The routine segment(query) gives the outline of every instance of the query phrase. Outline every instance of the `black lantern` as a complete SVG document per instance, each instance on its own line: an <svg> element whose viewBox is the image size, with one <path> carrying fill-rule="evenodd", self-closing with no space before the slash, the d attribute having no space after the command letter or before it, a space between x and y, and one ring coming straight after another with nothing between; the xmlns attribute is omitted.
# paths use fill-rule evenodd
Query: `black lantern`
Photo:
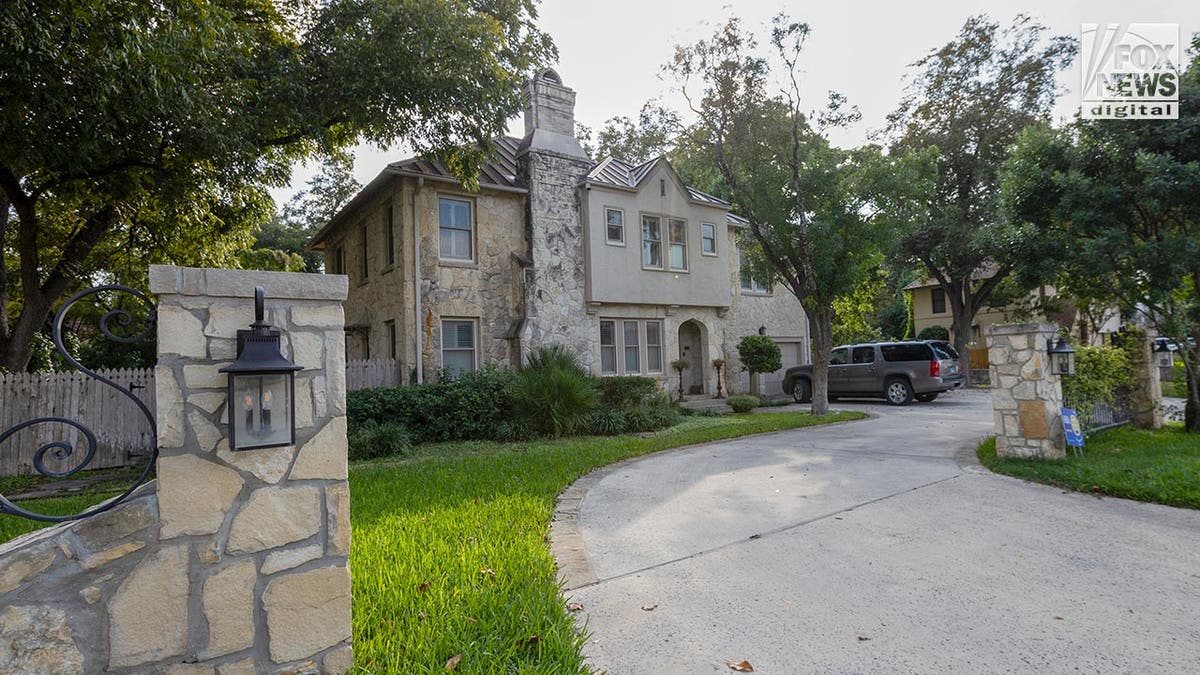
<svg viewBox="0 0 1200 675"><path fill-rule="evenodd" d="M1047 351L1051 360L1051 369L1057 374L1063 376L1071 376L1075 374L1075 350L1068 345L1063 338L1059 337L1056 343L1052 340L1047 340Z"/></svg>
<svg viewBox="0 0 1200 675"><path fill-rule="evenodd" d="M1156 340L1156 345L1154 350L1158 367L1163 368L1172 368L1174 364L1174 355L1166 339Z"/></svg>
<svg viewBox="0 0 1200 675"><path fill-rule="evenodd" d="M230 447L234 451L294 445L295 439L294 373L302 368L284 357L280 352L281 334L264 321L264 291L262 287L255 287L255 321L248 330L239 330L237 334L237 360L220 371L229 374L227 407L229 411Z"/></svg>

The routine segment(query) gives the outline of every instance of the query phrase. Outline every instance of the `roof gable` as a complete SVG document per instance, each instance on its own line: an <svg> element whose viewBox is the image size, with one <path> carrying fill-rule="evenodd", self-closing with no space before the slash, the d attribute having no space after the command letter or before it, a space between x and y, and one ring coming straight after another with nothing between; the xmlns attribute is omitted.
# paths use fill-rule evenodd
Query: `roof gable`
<svg viewBox="0 0 1200 675"><path fill-rule="evenodd" d="M585 183L612 187L633 191L639 191L648 178L660 167L667 172L680 189L684 191L689 200L695 203L711 207L729 209L729 203L716 197L686 185L664 155L638 165L633 165L615 157L609 156L596 165L585 178Z"/></svg>

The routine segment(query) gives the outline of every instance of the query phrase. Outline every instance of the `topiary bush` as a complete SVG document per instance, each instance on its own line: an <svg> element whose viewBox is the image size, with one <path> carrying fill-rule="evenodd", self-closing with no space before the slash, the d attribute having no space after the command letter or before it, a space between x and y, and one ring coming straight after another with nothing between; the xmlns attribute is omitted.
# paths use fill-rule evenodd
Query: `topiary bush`
<svg viewBox="0 0 1200 675"><path fill-rule="evenodd" d="M943 340L948 341L950 337L949 330L945 327L938 325L933 325L925 328L920 331L917 336L917 340Z"/></svg>
<svg viewBox="0 0 1200 675"><path fill-rule="evenodd" d="M743 369L753 373L767 373L779 370L782 366L782 358L780 348L775 342L765 335L751 335L742 338L737 347Z"/></svg>
<svg viewBox="0 0 1200 675"><path fill-rule="evenodd" d="M751 395L735 395L730 397L725 401L733 410L736 413L745 413L750 411L759 406L761 402L757 396Z"/></svg>
<svg viewBox="0 0 1200 675"><path fill-rule="evenodd" d="M393 456L403 456L411 450L412 444L410 436L404 426L395 422L379 422L372 420L357 426L348 436L349 460L359 460Z"/></svg>
<svg viewBox="0 0 1200 675"><path fill-rule="evenodd" d="M539 435L560 437L573 434L584 429L586 419L597 407L596 380L580 366L573 354L560 345L551 345L534 350L517 376L513 392L517 416Z"/></svg>

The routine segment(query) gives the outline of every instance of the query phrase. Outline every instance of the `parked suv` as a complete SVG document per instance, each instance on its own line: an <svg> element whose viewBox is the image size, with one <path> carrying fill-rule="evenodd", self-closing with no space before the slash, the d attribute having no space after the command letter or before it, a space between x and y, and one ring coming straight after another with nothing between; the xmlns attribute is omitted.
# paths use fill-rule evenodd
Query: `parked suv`
<svg viewBox="0 0 1200 675"><path fill-rule="evenodd" d="M885 398L891 405L906 405L915 399L922 402L932 401L942 392L961 387L965 381L965 375L959 372L959 355L946 341L911 341L907 342L887 342L840 346L831 351L828 390L831 400L844 396ZM797 402L806 403L812 399L812 365L792 367L786 371L782 386Z"/></svg>

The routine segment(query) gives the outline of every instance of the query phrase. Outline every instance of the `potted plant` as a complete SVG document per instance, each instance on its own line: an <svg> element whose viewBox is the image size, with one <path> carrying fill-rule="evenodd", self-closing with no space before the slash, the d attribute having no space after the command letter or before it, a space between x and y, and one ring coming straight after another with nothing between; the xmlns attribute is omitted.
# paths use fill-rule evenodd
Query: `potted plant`
<svg viewBox="0 0 1200 675"><path fill-rule="evenodd" d="M718 358L711 361L717 375L717 386L715 398L724 398L722 386L722 377L723 369L726 363L724 359Z"/></svg>
<svg viewBox="0 0 1200 675"><path fill-rule="evenodd" d="M679 383L679 387L678 400L682 402L684 399L683 376L683 371L689 368L689 362L685 359L675 359L670 363L671 367L678 373Z"/></svg>

